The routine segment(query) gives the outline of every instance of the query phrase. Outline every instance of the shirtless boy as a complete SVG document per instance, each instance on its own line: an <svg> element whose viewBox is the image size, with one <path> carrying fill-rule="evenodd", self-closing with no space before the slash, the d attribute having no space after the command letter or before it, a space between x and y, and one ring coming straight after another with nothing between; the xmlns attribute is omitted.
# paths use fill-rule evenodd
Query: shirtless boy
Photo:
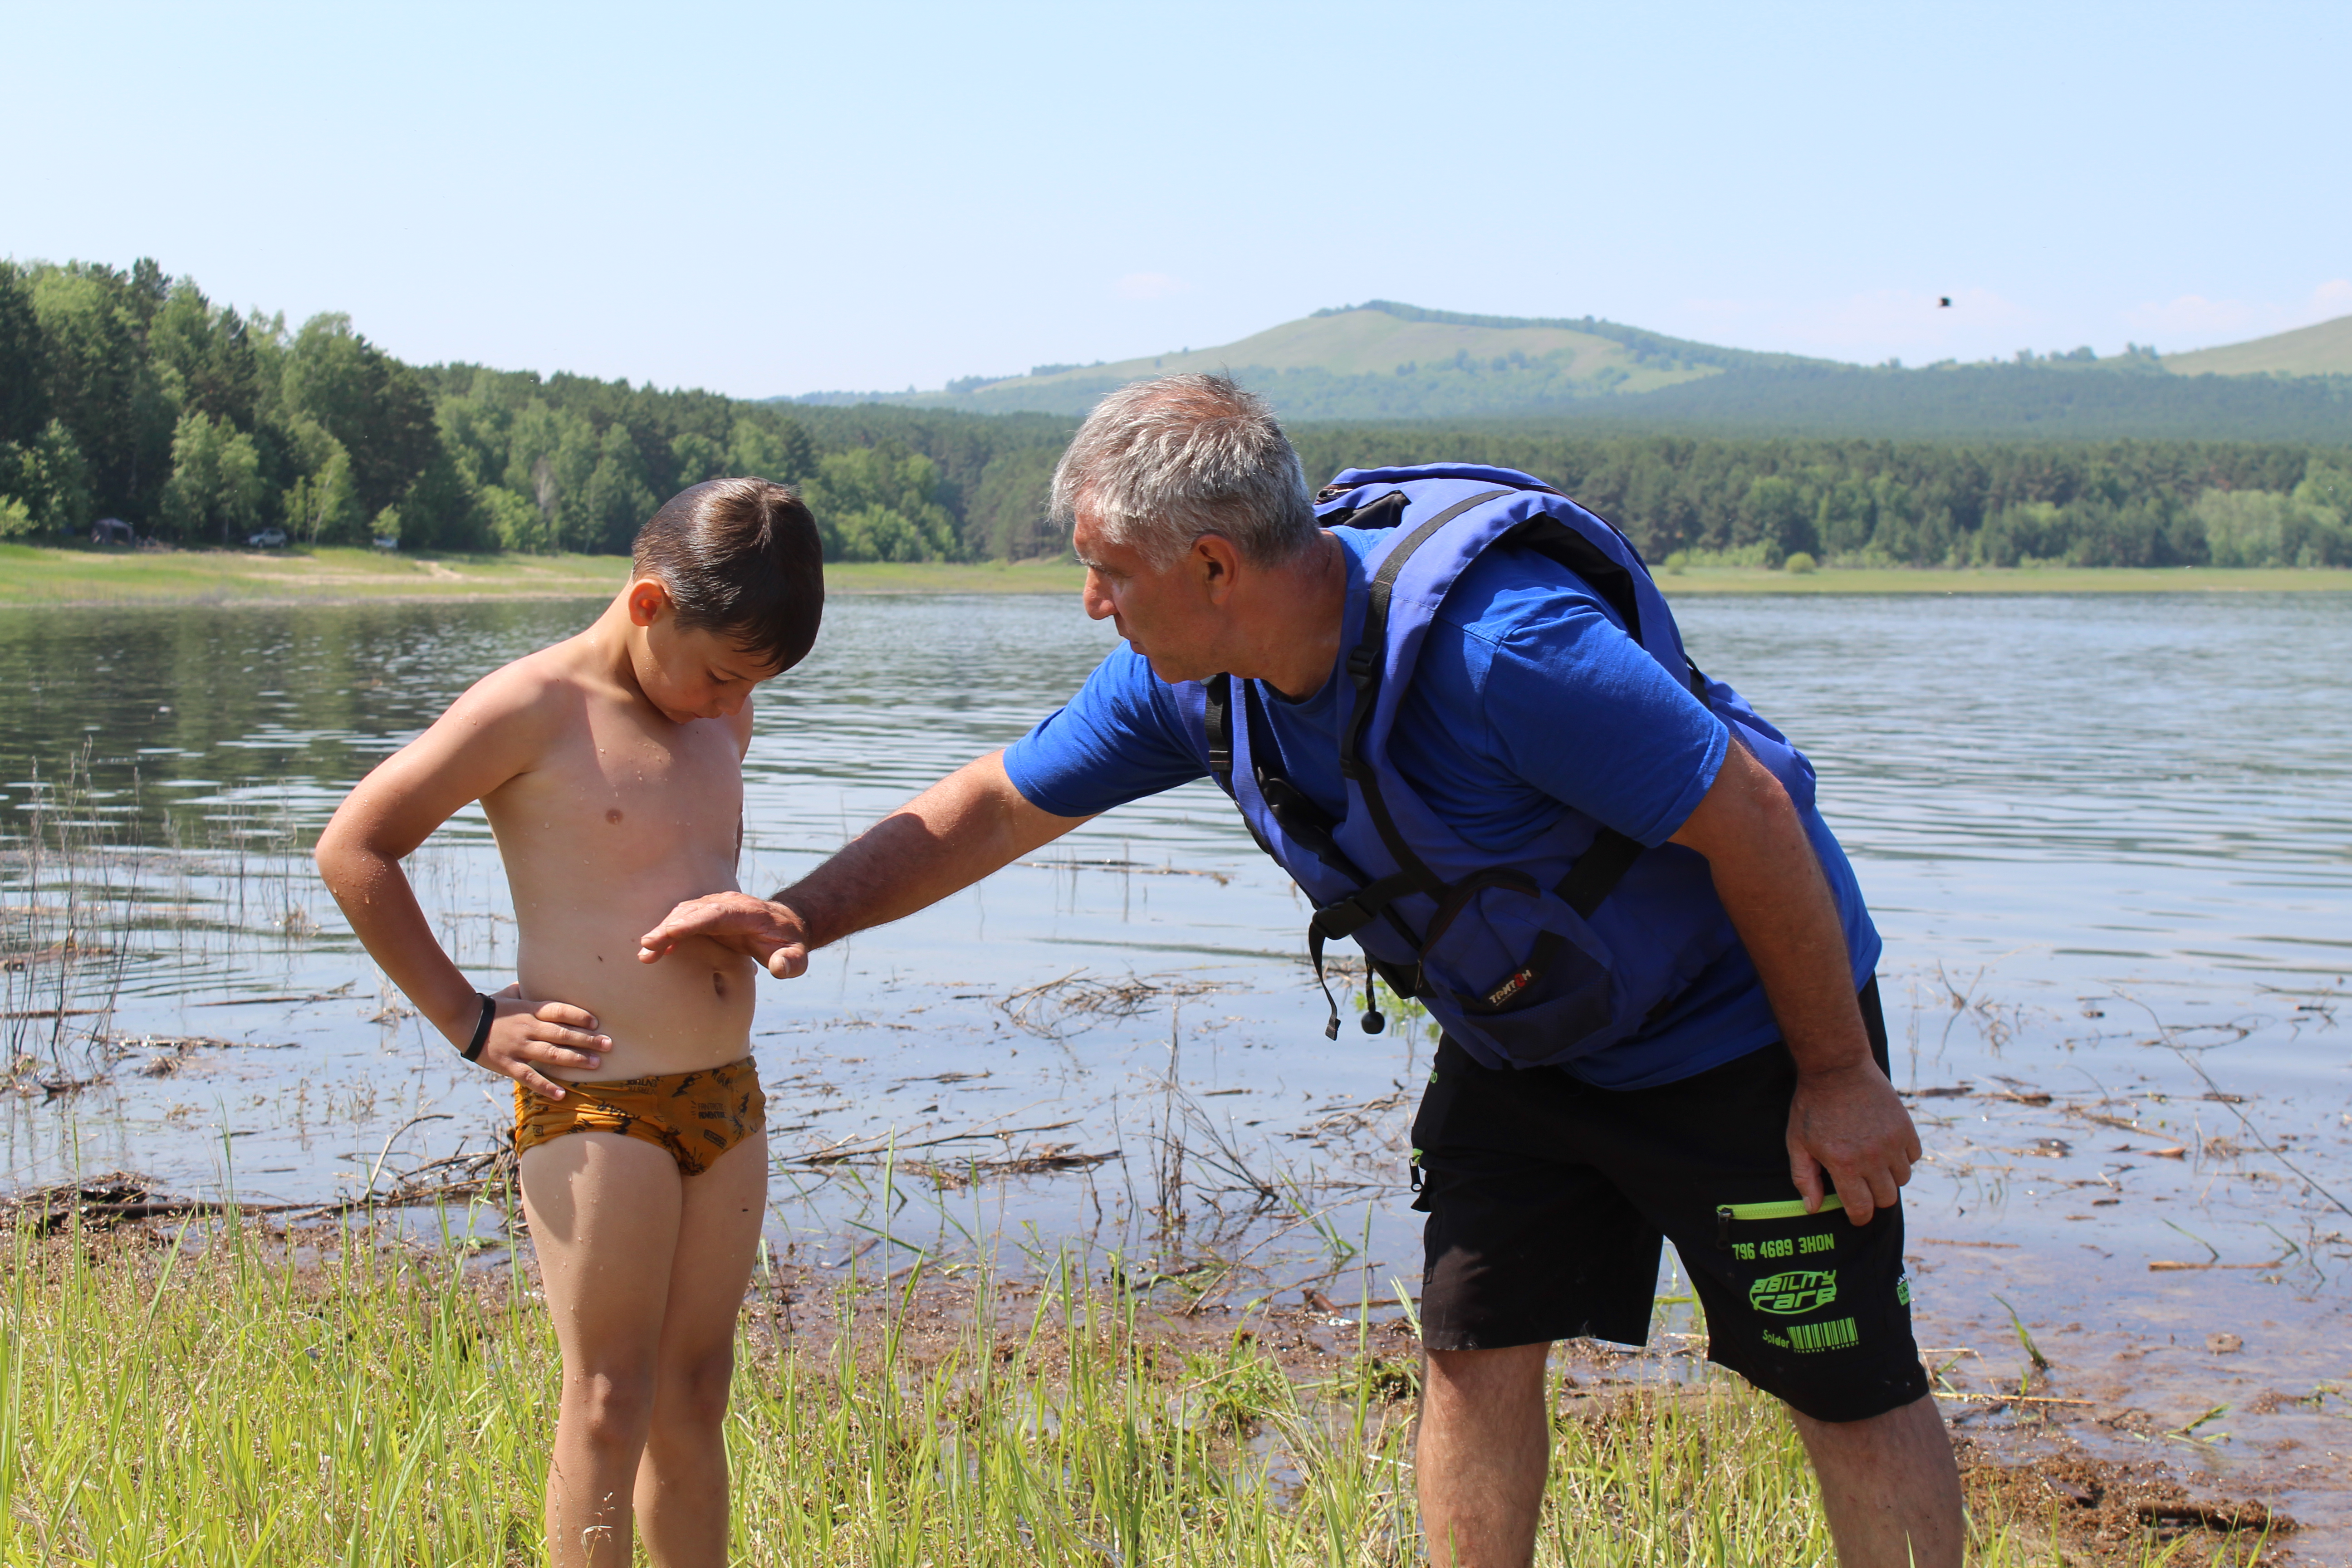
<svg viewBox="0 0 2352 1568"><path fill-rule="evenodd" d="M633 1522L651 1563L668 1568L723 1564L728 1543L727 1479L721 1431L731 1376L733 1331L761 1226L767 1173L762 1095L748 1052L757 964L713 942L692 941L657 967L637 963L637 935L680 900L735 882L751 688L801 661L816 637L824 595L819 538L809 510L783 487L740 478L696 485L665 504L637 536L630 582L588 629L489 674L351 793L320 839L316 861L352 928L386 974L467 1058L513 1079L524 1205L562 1356L562 1399L544 1505L549 1561L563 1566L630 1563ZM400 864L446 817L479 799L499 843L518 916L518 982L492 996L478 992L436 943Z"/></svg>

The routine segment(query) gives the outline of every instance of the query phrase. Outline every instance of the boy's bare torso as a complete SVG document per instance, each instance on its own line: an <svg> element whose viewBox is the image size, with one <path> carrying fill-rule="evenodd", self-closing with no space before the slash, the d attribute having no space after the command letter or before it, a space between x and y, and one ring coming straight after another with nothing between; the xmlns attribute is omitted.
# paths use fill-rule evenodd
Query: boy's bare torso
<svg viewBox="0 0 2352 1568"><path fill-rule="evenodd" d="M618 680L575 639L522 658L488 679L529 683L546 735L535 765L481 798L504 860L518 920L518 975L524 995L568 1002L593 1013L614 1047L595 1072L549 1069L550 1078L606 1081L698 1069L738 1060L747 1055L758 968L751 960L699 938L682 944L658 965L637 962L638 937L680 901L717 889L734 889L742 804L741 760L751 713L673 723Z"/></svg>

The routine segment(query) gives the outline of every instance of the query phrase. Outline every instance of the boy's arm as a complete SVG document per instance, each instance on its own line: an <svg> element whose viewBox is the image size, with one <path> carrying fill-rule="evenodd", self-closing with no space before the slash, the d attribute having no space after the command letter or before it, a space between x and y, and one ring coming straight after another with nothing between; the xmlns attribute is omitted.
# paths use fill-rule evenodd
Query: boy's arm
<svg viewBox="0 0 2352 1568"><path fill-rule="evenodd" d="M491 676L464 695L425 733L379 765L346 798L322 833L313 854L324 880L369 954L442 1034L462 1050L480 1018L481 998L436 939L399 863L449 816L534 766L562 721L562 693L512 668ZM594 1069L611 1040L593 1033L598 1021L583 1010L556 1002L536 1003L510 987L498 996L497 1016L478 1061L549 1099L563 1099L564 1090L532 1065Z"/></svg>

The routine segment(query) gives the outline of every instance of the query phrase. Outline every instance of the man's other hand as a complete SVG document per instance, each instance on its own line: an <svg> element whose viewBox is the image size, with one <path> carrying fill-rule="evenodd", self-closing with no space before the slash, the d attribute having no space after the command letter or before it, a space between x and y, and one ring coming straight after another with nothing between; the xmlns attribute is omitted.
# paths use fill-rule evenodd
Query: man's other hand
<svg viewBox="0 0 2352 1568"><path fill-rule="evenodd" d="M1923 1151L1910 1117L1885 1075L1868 1060L1853 1066L1808 1072L1801 1069L1791 1105L1786 1137L1793 1182L1811 1211L1818 1211L1826 1194L1822 1173L1826 1168L1853 1225L1865 1225L1878 1208L1893 1206Z"/></svg>
<svg viewBox="0 0 2352 1568"><path fill-rule="evenodd" d="M755 959L778 979L798 978L808 967L809 936L798 914L789 907L737 891L708 895L677 904L659 925L641 938L640 963L656 963L686 938L700 937Z"/></svg>

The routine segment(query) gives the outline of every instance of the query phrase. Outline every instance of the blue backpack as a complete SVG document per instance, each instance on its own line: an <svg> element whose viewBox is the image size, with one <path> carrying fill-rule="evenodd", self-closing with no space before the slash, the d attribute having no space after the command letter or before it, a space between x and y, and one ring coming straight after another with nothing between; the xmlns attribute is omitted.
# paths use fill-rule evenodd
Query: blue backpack
<svg viewBox="0 0 2352 1568"><path fill-rule="evenodd" d="M1534 550L1564 565L1604 600L1633 638L1732 728L1733 736L1779 778L1801 811L1813 801L1811 765L1728 685L1705 678L1686 657L1673 616L1635 548L1610 523L1531 476L1496 467L1437 465L1342 472L1317 498L1322 524L1389 531L1364 561L1370 592L1361 636L1343 664L1351 690L1341 721L1339 750L1348 808L1335 821L1282 776L1255 682L1223 677L1184 686L1179 697L1217 784L1234 799L1257 842L1292 875L1315 905L1307 942L1321 984L1326 943L1352 936L1368 956L1363 1028L1376 1033L1383 1023L1372 1002L1371 974L1423 1004L1448 1034L1487 1066L1557 1066L1628 1038L1734 943L1703 857L1675 845L1652 849L1570 809L1506 863L1465 842L1424 803L1390 761L1389 741L1428 626L1440 603L1471 562L1497 546ZM1334 1001L1325 1034L1336 1039L1339 1016Z"/></svg>

